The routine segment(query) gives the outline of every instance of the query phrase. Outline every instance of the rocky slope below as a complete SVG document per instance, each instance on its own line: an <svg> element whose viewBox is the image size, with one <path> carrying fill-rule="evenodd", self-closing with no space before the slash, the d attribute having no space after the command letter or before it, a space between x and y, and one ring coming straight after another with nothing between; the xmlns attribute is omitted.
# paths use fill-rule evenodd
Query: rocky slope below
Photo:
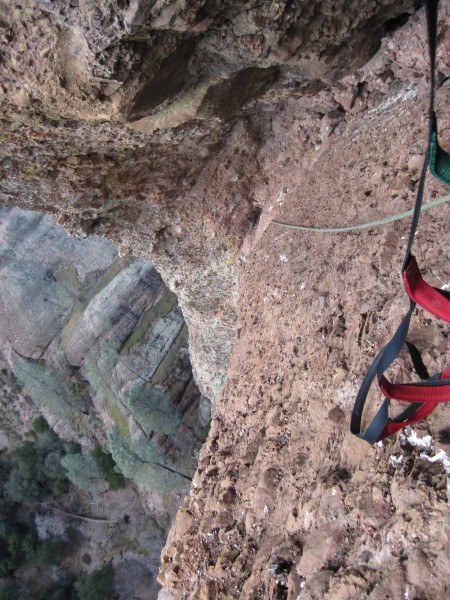
<svg viewBox="0 0 450 600"><path fill-rule="evenodd" d="M214 401L216 416L191 491L165 549L160 578L174 598L330 598L448 598L448 503L446 481L448 434L443 406L416 432L372 449L348 435L348 420L358 384L373 355L397 327L406 303L398 274L407 228L406 221L338 237L275 228L272 218L322 227L362 223L407 210L413 204L426 134L427 56L423 7L413 2L290 2L138 1L114 3L103 1L94 9L81 4L3 5L2 32L8 44L3 69L3 144L1 202L51 211L66 228L83 236L94 231L114 241L122 251L150 257L180 301L188 326L194 373L202 391ZM449 285L446 244L446 208L424 215L416 239L431 282ZM439 24L437 106L442 144L449 148L449 6L442 1ZM447 330L420 311L411 335L428 353L430 368L445 366ZM445 188L433 181L427 189L427 199L445 194ZM21 52L23 69L13 62Z"/></svg>

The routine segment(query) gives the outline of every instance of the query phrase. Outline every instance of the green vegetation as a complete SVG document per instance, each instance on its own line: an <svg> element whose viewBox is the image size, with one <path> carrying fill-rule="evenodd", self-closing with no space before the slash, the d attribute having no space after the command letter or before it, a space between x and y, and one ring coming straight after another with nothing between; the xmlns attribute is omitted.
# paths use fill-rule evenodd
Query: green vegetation
<svg viewBox="0 0 450 600"><path fill-rule="evenodd" d="M64 540L54 540L46 539L40 542L30 527L23 524L16 523L9 526L4 534L0 539L2 549L0 555L0 577L9 577L22 565L27 564L43 568L51 567L57 564L72 553L73 549L72 545L68 542Z"/></svg>
<svg viewBox="0 0 450 600"><path fill-rule="evenodd" d="M0 577L11 577L18 568L25 564L46 568L57 564L72 552L72 545L65 540L59 539L38 540L32 521L31 510L35 502L59 494L67 489L68 482L60 463L61 458L72 445L63 444L57 435L50 429L43 418L38 418L32 423L36 439L32 441L26 441L11 451L1 455L0 466ZM1 591L5 598L10 594L11 585L7 584Z"/></svg>
<svg viewBox="0 0 450 600"><path fill-rule="evenodd" d="M38 543L37 543L35 547L27 557L29 563L39 567L46 568L57 564L73 552L73 548L69 541L61 540L57 540L53 541L46 539Z"/></svg>
<svg viewBox="0 0 450 600"><path fill-rule="evenodd" d="M38 539L33 516L37 503L66 490L69 484L61 463L70 457L82 457L76 444L62 442L41 416L34 420L32 429L35 439L26 441L11 451L0 453L0 600L14 600L25 597L35 600L68 600L111 599L113 592L113 571L110 565L77 580L67 580L43 586L43 582L50 580L43 572L56 566L72 554L75 549L73 542L63 538ZM26 584L21 583L19 569L33 565L38 571L37 579ZM113 469L114 463L109 455L96 451L96 456L101 458L106 468ZM101 477L102 471L92 456L88 457ZM92 560L89 554L85 553L82 558L83 564L90 564ZM116 473L119 481L124 479Z"/></svg>
<svg viewBox="0 0 450 600"><path fill-rule="evenodd" d="M186 488L187 481L191 480L191 473L187 474L179 471L176 463L164 454L154 439L150 440L143 438L129 443L120 436L117 430L112 429L108 430L108 447L117 465L117 469L128 479L132 480L148 489L167 494L174 490L182 490Z"/></svg>
<svg viewBox="0 0 450 600"><path fill-rule="evenodd" d="M102 568L92 571L90 574L80 578L74 585L74 587L78 595L79 600L111 600L114 592L114 587L113 583L114 573L112 566L108 564Z"/></svg>
<svg viewBox="0 0 450 600"><path fill-rule="evenodd" d="M54 372L44 365L36 361L27 360L17 356L14 361L13 367L15 375L23 387L24 392L30 396L38 407L42 405L46 406L49 411L56 416L66 419L72 418L79 413L86 413L87 411L85 400L69 383L71 372L67 371Z"/></svg>
<svg viewBox="0 0 450 600"><path fill-rule="evenodd" d="M96 484L101 480L106 480L111 490L117 490L125 486L125 479L122 473L115 470L116 464L111 455L103 451L101 447L97 446L89 455L84 455L78 452L73 454L68 454L61 459L61 463L65 470L68 478L71 482L79 488L85 491L91 491Z"/></svg>
<svg viewBox="0 0 450 600"><path fill-rule="evenodd" d="M35 593L34 600L79 600L73 587L73 581L69 580L70 581L59 583L53 584Z"/></svg>
<svg viewBox="0 0 450 600"><path fill-rule="evenodd" d="M67 489L68 481L64 470L61 464L61 460L69 449L76 446L72 444L63 444L59 438L51 429L38 435L36 441L26 441L9 453L9 458L11 466L8 477L5 483L5 490L10 501L18 503L43 500L47 497L58 495Z"/></svg>
<svg viewBox="0 0 450 600"><path fill-rule="evenodd" d="M74 454L69 454L61 459L61 464L64 468L68 479L77 487L85 491L90 491L98 482L102 477L102 473L95 462L92 457L83 455L79 452Z"/></svg>
<svg viewBox="0 0 450 600"><path fill-rule="evenodd" d="M16 588L13 584L7 583L2 587L0 589L0 600L16 600L18 597L17 589Z"/></svg>
<svg viewBox="0 0 450 600"><path fill-rule="evenodd" d="M141 426L147 434L154 432L158 432L170 435L175 433L181 422L180 417L176 414L175 409L170 400L170 395L153 388L149 390L146 386L138 386L124 393L124 403L134 418Z"/></svg>
<svg viewBox="0 0 450 600"><path fill-rule="evenodd" d="M41 415L40 415L35 418L33 422L32 427L35 433L40 434L38 433L43 433L49 430L49 426L45 418Z"/></svg>
<svg viewBox="0 0 450 600"><path fill-rule="evenodd" d="M109 488L112 490L117 490L125 486L125 479L122 473L121 473L116 470L116 464L110 453L105 453L99 445L92 451L91 455L97 466L100 470L104 479L108 482Z"/></svg>

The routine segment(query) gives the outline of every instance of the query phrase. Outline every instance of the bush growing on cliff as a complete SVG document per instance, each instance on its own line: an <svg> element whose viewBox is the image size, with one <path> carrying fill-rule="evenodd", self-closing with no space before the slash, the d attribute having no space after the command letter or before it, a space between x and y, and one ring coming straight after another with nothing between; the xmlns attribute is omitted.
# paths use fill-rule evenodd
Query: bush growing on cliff
<svg viewBox="0 0 450 600"><path fill-rule="evenodd" d="M92 457L83 455L79 453L69 454L61 459L61 464L65 469L68 479L77 487L85 491L90 491L96 485L103 475L101 471Z"/></svg>
<svg viewBox="0 0 450 600"><path fill-rule="evenodd" d="M7 453L7 458L1 468L4 481L3 489L5 497L11 502L20 503L26 503L43 500L48 496L57 495L66 490L69 483L64 469L60 462L66 454L72 452L77 448L77 444L63 443L57 435L50 428L41 433L37 434L34 441L27 440L13 450Z"/></svg>
<svg viewBox="0 0 450 600"><path fill-rule="evenodd" d="M70 481L79 488L85 491L91 491L96 484L101 480L105 480L111 490L117 490L125 486L125 479L123 475L115 470L116 464L110 454L103 451L99 445L91 453L91 455L85 455L78 453L67 455L60 461L65 470Z"/></svg>
<svg viewBox="0 0 450 600"><path fill-rule="evenodd" d="M181 489L186 486L186 482L190 481L190 477L177 469L177 465L166 456L153 440L149 440L145 438L128 443L113 429L109 429L108 434L108 446L117 467L124 476L149 489L163 493L167 493L175 489Z"/></svg>
<svg viewBox="0 0 450 600"><path fill-rule="evenodd" d="M64 540L52 540L48 539L39 541L30 527L24 524L15 523L10 525L4 535L0 536L0 544L1 548L0 557L0 577L6 577L10 576L22 565L27 564L44 568L50 567L57 564L72 553L73 549L70 543Z"/></svg>
<svg viewBox="0 0 450 600"><path fill-rule="evenodd" d="M33 600L79 600L77 595L73 587L73 581L70 580L65 582L53 584L35 593Z"/></svg>
<svg viewBox="0 0 450 600"><path fill-rule="evenodd" d="M30 548L26 554L27 563L44 568L52 566L57 564L72 553L73 549L72 545L68 542L64 540L52 540L47 539L36 543L33 548Z"/></svg>
<svg viewBox="0 0 450 600"><path fill-rule="evenodd" d="M67 486L68 482L59 461L68 448L74 450L74 445L64 444L52 430L45 428L40 428L33 441L26 441L12 451L0 453L0 599L7 600L11 598L33 598L33 600L78 600L71 590L72 584L66 581L42 588L43 579L41 569L49 569L71 554L73 547L71 543L61 538L48 538L41 541L38 537L34 520L34 501L43 499ZM28 580L26 584L19 580L17 570L28 565L37 569L39 574L34 583Z"/></svg>
<svg viewBox="0 0 450 600"><path fill-rule="evenodd" d="M38 415L33 421L32 427L34 432L38 434L43 433L44 433L50 429L50 428L45 418L41 415Z"/></svg>
<svg viewBox="0 0 450 600"><path fill-rule="evenodd" d="M51 450L40 448L36 442L27 441L11 452L12 469L5 487L8 495L11 500L19 503L45 499L47 496L60 494L67 489L67 480L66 475L60 464L63 453L62 448L55 447Z"/></svg>
<svg viewBox="0 0 450 600"><path fill-rule="evenodd" d="M17 600L18 596L18 591L16 587L11 583L7 582L0 587L0 600Z"/></svg>

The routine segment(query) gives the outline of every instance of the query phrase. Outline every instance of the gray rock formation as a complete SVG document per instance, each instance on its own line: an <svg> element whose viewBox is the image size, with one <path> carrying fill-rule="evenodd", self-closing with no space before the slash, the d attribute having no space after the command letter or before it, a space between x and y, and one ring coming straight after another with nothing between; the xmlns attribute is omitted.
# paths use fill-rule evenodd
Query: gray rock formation
<svg viewBox="0 0 450 600"><path fill-rule="evenodd" d="M193 380L189 358L186 326L175 297L166 287L154 268L142 260L118 257L116 249L103 239L93 236L83 239L71 238L46 215L17 209L0 209L0 365L3 369L0 399L0 440L2 447L13 445L27 434L34 416L42 413L62 439L77 441L86 455L98 444L110 451L124 475L137 486L145 510L159 525L154 530L154 542L147 560L147 578L156 574L164 531L188 487L195 468L204 428L208 421L207 400L202 398ZM94 482L87 491L95 498L103 489ZM141 580L145 575L145 560L139 568ZM131 569L119 561L116 571Z"/></svg>

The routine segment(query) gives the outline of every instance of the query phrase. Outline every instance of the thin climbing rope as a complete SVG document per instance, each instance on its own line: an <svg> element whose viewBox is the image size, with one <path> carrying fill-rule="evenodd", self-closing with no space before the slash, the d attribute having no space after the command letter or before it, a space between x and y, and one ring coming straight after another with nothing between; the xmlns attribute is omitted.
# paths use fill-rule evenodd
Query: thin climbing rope
<svg viewBox="0 0 450 600"><path fill-rule="evenodd" d="M377 226L400 220L413 215L414 211L413 209L383 219L353 226L334 228L325 228L309 227L285 223L273 219L270 223L280 226L293 229L305 231L310 231L322 233L339 233L360 230ZM424 212L430 209L443 204L446 202L450 201L450 195L448 195L423 205L420 212Z"/></svg>

